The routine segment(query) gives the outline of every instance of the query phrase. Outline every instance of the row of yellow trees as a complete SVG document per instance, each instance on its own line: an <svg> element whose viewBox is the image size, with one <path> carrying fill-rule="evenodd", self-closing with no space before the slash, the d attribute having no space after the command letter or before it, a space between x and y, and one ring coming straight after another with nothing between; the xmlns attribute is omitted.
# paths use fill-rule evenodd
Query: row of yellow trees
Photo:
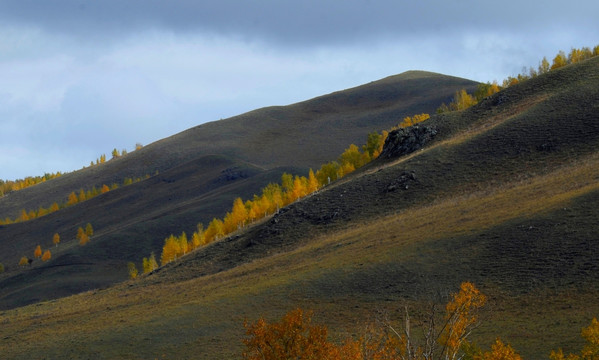
<svg viewBox="0 0 599 360"><path fill-rule="evenodd" d="M104 183L100 189L95 186L86 191L80 188L79 192L71 192L68 196L66 202L59 204L55 202L47 208L41 206L36 210L28 210L22 209L19 216L13 220L9 217L0 220L0 225L8 225L14 223L22 222L30 220L50 214L59 210L76 204L93 198L99 195L118 188L120 186L116 183L113 183L110 187ZM136 182L139 182L150 177L148 174L144 177L132 178L128 177L124 179L123 186L129 185Z"/></svg>
<svg viewBox="0 0 599 360"><path fill-rule="evenodd" d="M30 176L23 179L15 180L4 180L0 179L0 197L13 191L17 191L40 183L60 176L62 175L61 171L56 173L47 173L42 176ZM123 149L120 153L116 148L112 152L113 159L116 158L127 155L127 150ZM97 165L101 164L106 162L106 155L102 154L95 162L90 162L90 166ZM139 150L144 146L139 143L135 144L135 150Z"/></svg>
<svg viewBox="0 0 599 360"><path fill-rule="evenodd" d="M510 76L503 80L501 87L496 81L491 82L480 84L474 94L469 94L463 89L457 92L449 105L444 103L437 109L437 113L461 110L468 108L478 103L483 99L496 93L503 89L534 77L565 66L571 64L577 63L594 57L599 56L599 44L592 50L588 47L584 47L580 49L572 48L568 55L562 50L554 57L551 65L545 56L536 69L532 67L523 69L523 72L514 77Z"/></svg>
<svg viewBox="0 0 599 360"><path fill-rule="evenodd" d="M490 347L490 351L483 351L467 339L478 324L478 312L486 302L486 297L472 283L463 282L458 293L452 294L450 300L445 307L445 314L439 326L435 326L436 321L434 312L430 314L421 329L411 330L409 315L406 308L406 317L403 325L385 321L378 326L373 326L357 340L347 339L341 346L328 341L328 327L312 324L312 313L298 309L290 311L279 322L269 323L262 318L253 323L245 322L246 337L242 340L245 346L242 356L247 360L314 359L343 360L449 360L460 359L483 360L522 360L521 356L508 344L503 343L498 337ZM582 336L587 342L579 354L564 355L562 350L551 351L550 360L599 360L599 322L595 317L589 326L582 330Z"/></svg>
<svg viewBox="0 0 599 360"><path fill-rule="evenodd" d="M166 238L164 244L160 258L160 264L164 265L180 257L197 248L212 242L276 212L281 208L356 170L378 157L381 152L388 133L384 130L381 134L374 132L369 134L365 144L360 148L352 143L336 160L325 164L315 173L311 168L307 177L283 173L280 184L272 183L263 188L260 195L254 195L252 199L244 201L240 198L235 199L231 209L222 219L214 218L205 228L203 223L197 224L197 229L190 237L184 232L177 236L172 234ZM394 128L411 126L431 118L429 114L418 114L411 117L406 117ZM148 273L159 267L153 255L149 258L143 258L143 272ZM136 278L139 273L134 263L128 263L129 277Z"/></svg>
<svg viewBox="0 0 599 360"><path fill-rule="evenodd" d="M210 243L267 216L276 212L281 208L352 172L378 157L382 149L388 132L384 131L381 135L375 132L369 134L365 145L360 148L352 143L336 160L325 164L315 173L311 168L307 177L283 173L280 184L272 183L263 188L260 195L254 195L252 199L244 201L240 198L236 198L231 209L222 219L214 218L206 227L200 222L191 237L184 232L177 236L171 235L165 239L159 262L164 265L180 257L197 248ZM143 258L143 273L149 273L159 266L153 254L148 258ZM131 279L137 277L138 271L135 263L129 263L128 268ZM413 118L422 121L428 118L428 114L420 114ZM413 121L409 117L404 119L404 127L406 122Z"/></svg>
<svg viewBox="0 0 599 360"><path fill-rule="evenodd" d="M84 228L79 226L76 237L80 245L85 245L90 239L93 236L94 232L93 226L89 223L87 223L84 230ZM42 252L42 248L41 245L37 245L36 249L35 247L33 258L40 258L44 262L51 259L51 253L49 249ZM60 242L61 238L59 234L55 233L52 238L52 243L56 248ZM26 256L24 256L20 260L18 265L23 266L29 265L32 261Z"/></svg>
<svg viewBox="0 0 599 360"><path fill-rule="evenodd" d="M352 143L336 160L326 163L315 173L311 168L307 177L284 173L281 178L281 184L272 183L263 188L260 195L254 195L252 199L244 201L240 198L236 198L231 209L222 219L214 218L206 227L200 222L191 237L184 232L177 236L172 234L164 240L164 244L160 258L160 264L164 265L198 248L208 244L276 212L281 208L303 197L312 193L336 180L341 178L377 158L382 151L388 132L383 130L382 134L375 132L369 133L365 144L360 148ZM411 117L406 117L393 129L411 126L431 118L429 114L418 114ZM143 272L148 273L159 267L153 254L148 258L143 258L142 263ZM129 277L133 279L137 277L139 272L135 263L128 263Z"/></svg>
<svg viewBox="0 0 599 360"><path fill-rule="evenodd" d="M20 190L40 183L63 175L59 172L55 173L47 173L42 176L33 176L27 177L23 179L13 181L9 180L5 181L0 179L0 197L1 197L10 192Z"/></svg>

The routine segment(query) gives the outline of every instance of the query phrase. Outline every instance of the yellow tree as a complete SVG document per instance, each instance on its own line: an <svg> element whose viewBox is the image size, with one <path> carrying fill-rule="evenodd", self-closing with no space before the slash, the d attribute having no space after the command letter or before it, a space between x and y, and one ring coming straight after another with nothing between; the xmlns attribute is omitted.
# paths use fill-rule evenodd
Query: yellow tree
<svg viewBox="0 0 599 360"><path fill-rule="evenodd" d="M28 221L30 218L26 210L24 209L22 209L20 215L18 219L18 221Z"/></svg>
<svg viewBox="0 0 599 360"><path fill-rule="evenodd" d="M58 233L55 233L53 236L53 237L52 241L55 246L57 246L60 242L60 237Z"/></svg>
<svg viewBox="0 0 599 360"><path fill-rule="evenodd" d="M178 251L177 256L179 257L185 254L189 251L189 246L186 233L184 231L180 236L176 238L176 240L178 244Z"/></svg>
<svg viewBox="0 0 599 360"><path fill-rule="evenodd" d="M331 182L337 180L337 176L340 165L335 161L333 161L322 165L320 169L316 172L316 176L321 186L327 185Z"/></svg>
<svg viewBox="0 0 599 360"><path fill-rule="evenodd" d="M543 58L540 64L539 63L538 72L540 74L544 74L550 71L550 64L546 57L543 57Z"/></svg>
<svg viewBox="0 0 599 360"><path fill-rule="evenodd" d="M158 264L155 257L154 253L152 252L149 258L143 258L143 271L144 273L148 273L158 268Z"/></svg>
<svg viewBox="0 0 599 360"><path fill-rule="evenodd" d="M89 237L93 236L94 232L92 225L89 223L87 223L85 228L85 232Z"/></svg>
<svg viewBox="0 0 599 360"><path fill-rule="evenodd" d="M453 101L450 105L451 110L463 110L468 108L476 104L476 99L471 95L467 93L465 89L463 89L455 93Z"/></svg>
<svg viewBox="0 0 599 360"><path fill-rule="evenodd" d="M76 239L81 240L81 238L85 233L84 229L81 227L79 227L77 231Z"/></svg>
<svg viewBox="0 0 599 360"><path fill-rule="evenodd" d="M216 240L224 235L224 228L223 223L220 219L214 218L213 219L209 224L206 230L205 234L206 242L209 243L215 240Z"/></svg>
<svg viewBox="0 0 599 360"><path fill-rule="evenodd" d="M110 191L110 188L106 185L104 183L100 191L102 194L107 192Z"/></svg>
<svg viewBox="0 0 599 360"><path fill-rule="evenodd" d="M34 253L34 257L36 258L40 258L42 255L42 250L40 245L39 245L35 248Z"/></svg>
<svg viewBox="0 0 599 360"><path fill-rule="evenodd" d="M78 202L82 202L86 200L87 199L85 191L82 189L80 189L78 197Z"/></svg>
<svg viewBox="0 0 599 360"><path fill-rule="evenodd" d="M568 64L568 61L566 56L564 52L562 51L560 51L555 57L553 60L553 61L552 65L550 69L552 70L557 69L564 66Z"/></svg>
<svg viewBox="0 0 599 360"><path fill-rule="evenodd" d="M354 169L358 169L365 164L365 159L359 148L355 144L351 144L340 156L338 160L342 167L347 164L351 164Z"/></svg>
<svg viewBox="0 0 599 360"><path fill-rule="evenodd" d="M328 330L325 326L312 325L312 312L304 312L300 308L287 313L278 323L269 323L260 318L256 323L245 323L246 333L248 337L243 340L246 348L242 355L244 359L249 360L309 359L346 360L355 360L362 359L359 353L359 345L354 342L349 342L343 346L339 347L327 340Z"/></svg>
<svg viewBox="0 0 599 360"><path fill-rule="evenodd" d="M24 256L20 259L19 264L19 266L24 266L29 265L30 261L29 260L26 256Z"/></svg>
<svg viewBox="0 0 599 360"><path fill-rule="evenodd" d="M68 197L67 201L67 205L73 205L79 202L77 195L73 192L71 192Z"/></svg>
<svg viewBox="0 0 599 360"><path fill-rule="evenodd" d="M41 260L45 262L46 261L51 259L51 254L50 250L46 250L42 256Z"/></svg>
<svg viewBox="0 0 599 360"><path fill-rule="evenodd" d="M136 266L133 262L129 262L128 265L128 270L129 276L131 279L135 279L138 275L138 270Z"/></svg>
<svg viewBox="0 0 599 360"><path fill-rule="evenodd" d="M307 191L308 193L312 193L318 190L319 188L319 184L318 180L315 175L312 169L310 169L309 172L308 176Z"/></svg>
<svg viewBox="0 0 599 360"><path fill-rule="evenodd" d="M582 329L581 336L587 341L580 354L569 354L566 358L561 348L557 351L552 351L550 355L550 360L595 360L599 359L599 322L597 318L593 318L590 325L587 327Z"/></svg>
<svg viewBox="0 0 599 360"><path fill-rule="evenodd" d="M522 360L521 356L515 352L515 351L509 344L505 344L498 338L495 342L491 347L491 352L485 352L482 356L482 360Z"/></svg>
<svg viewBox="0 0 599 360"><path fill-rule="evenodd" d="M79 243L80 245L84 245L88 243L89 241L89 237L86 233L82 233L80 237L79 238Z"/></svg>
<svg viewBox="0 0 599 360"><path fill-rule="evenodd" d="M441 343L444 348L444 358L453 360L457 358L460 349L472 329L476 324L478 320L478 311L486 302L486 298L471 282L463 282L460 287L460 291L456 294L452 294L452 300L446 306L446 312L445 319L446 321L445 330L441 335Z"/></svg>
<svg viewBox="0 0 599 360"><path fill-rule="evenodd" d="M176 259L178 254L180 253L179 244L176 237L172 234L167 238L166 237L165 242L161 256L161 265L164 265Z"/></svg>
<svg viewBox="0 0 599 360"><path fill-rule="evenodd" d="M202 223L198 223L197 227L197 231L194 232L192 236L191 242L192 246L193 249L197 248L206 244L204 231Z"/></svg>
<svg viewBox="0 0 599 360"><path fill-rule="evenodd" d="M55 201L50 207L49 211L52 213L53 212L55 212L59 210L59 206Z"/></svg>

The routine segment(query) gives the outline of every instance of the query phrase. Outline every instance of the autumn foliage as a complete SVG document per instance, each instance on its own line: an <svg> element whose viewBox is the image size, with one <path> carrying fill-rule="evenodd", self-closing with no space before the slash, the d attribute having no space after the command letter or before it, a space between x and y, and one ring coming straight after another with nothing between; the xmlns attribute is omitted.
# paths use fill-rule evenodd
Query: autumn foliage
<svg viewBox="0 0 599 360"><path fill-rule="evenodd" d="M428 360L436 359L451 360L464 358L465 354L463 345L467 344L467 339L478 320L477 313L487 300L472 283L466 282L460 286L460 291L452 295L445 308L446 312L440 331L435 325L435 315L433 311L427 327L418 332L424 338L418 339L413 335L406 309L406 319L404 329L394 326L387 322L376 328L371 328L357 340L348 339L340 346L328 341L328 331L326 327L312 324L312 313L297 309L290 311L279 322L269 323L262 318L254 323L245 322L246 336L243 340L245 347L242 358L250 360L267 359L302 359L403 360ZM489 352L469 354L471 358L478 360L522 360L512 347L497 339Z"/></svg>
<svg viewBox="0 0 599 360"><path fill-rule="evenodd" d="M41 260L45 262L46 261L51 259L51 254L50 250L46 250L43 255L42 254Z"/></svg>
<svg viewBox="0 0 599 360"><path fill-rule="evenodd" d="M286 314L278 323L269 323L261 319L254 323L245 323L247 337L243 341L247 349L243 352L243 358L249 360L309 359L361 359L358 348L351 341L343 346L338 346L328 341L328 331L326 327L312 324L312 312L305 312L301 309L296 309Z"/></svg>
<svg viewBox="0 0 599 360"><path fill-rule="evenodd" d="M444 103L437 109L437 113L462 110L466 109L476 104L485 98L498 92L502 89L515 85L521 82L545 73L558 69L567 65L577 63L594 57L599 56L599 45L591 50L588 46L580 49L572 48L568 55L563 51L559 51L552 60L551 64L546 57L542 59L537 68L524 68L522 72L515 76L509 76L503 81L500 87L495 80L493 83L480 84L473 95L469 94L463 89L457 92L452 100L448 105Z"/></svg>
<svg viewBox="0 0 599 360"><path fill-rule="evenodd" d="M22 209L19 214L14 220L9 217L0 220L0 225L8 225L14 223L27 221L53 213L61 209L72 206L93 198L99 195L118 188L119 184L113 183L110 187L104 183L99 190L94 186L90 189L86 190L80 189L77 192L73 191L67 197L65 202L60 204L54 202L47 208L41 206L36 210L31 210L29 211ZM123 185L129 185L141 181L150 177L148 174L143 177L134 178L128 177L123 180Z"/></svg>
<svg viewBox="0 0 599 360"><path fill-rule="evenodd" d="M582 329L581 336L586 340L586 344L581 351L580 354L570 354L567 356L564 355L562 349L558 349L557 351L552 351L550 357L551 360L595 360L599 359L599 322L597 318L593 318L590 325L587 327Z"/></svg>

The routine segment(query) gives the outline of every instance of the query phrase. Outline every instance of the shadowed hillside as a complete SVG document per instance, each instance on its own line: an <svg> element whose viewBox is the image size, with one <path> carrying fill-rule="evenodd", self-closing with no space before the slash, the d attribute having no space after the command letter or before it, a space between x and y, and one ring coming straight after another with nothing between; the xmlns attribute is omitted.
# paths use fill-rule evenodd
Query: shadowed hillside
<svg viewBox="0 0 599 360"><path fill-rule="evenodd" d="M125 178L152 175L149 179L100 195L90 200L34 220L0 227L0 261L7 269L0 277L0 308L12 307L105 286L127 279L126 262L138 262L153 251L159 255L165 237L172 233L192 232L199 221L206 224L214 217L222 217L236 197L249 198L270 182L278 182L282 173L306 174L308 169L335 158L351 143L363 144L369 132L382 130L396 124L405 116L420 112L432 112L441 101L446 101L460 88L474 89L476 82L437 74L416 71L390 77L355 88L334 93L293 105L265 108L225 120L204 124L146 146L127 155L14 192L0 198L0 218L15 218L22 209L31 210L49 206L53 202L64 203L69 192L115 183L122 184ZM32 257L36 245L51 249L52 259L45 264L36 259L31 267L21 268L17 265L22 256ZM96 231L92 241L83 248L75 238L78 228L90 222ZM58 247L53 246L51 240L55 232L63 239Z"/></svg>
<svg viewBox="0 0 599 360"><path fill-rule="evenodd" d="M485 320L472 339L485 347L498 336L510 343L527 359L547 358L550 349L578 350L581 346L580 329L599 313L599 250L597 201L599 197L599 57L588 61L556 70L510 87L464 111L437 115L421 125L435 130L436 134L421 150L400 157L380 158L354 173L289 206L247 230L211 244L134 281L54 301L1 312L0 351L9 358L51 357L124 359L135 358L240 358L244 319L275 318L295 307L314 309L317 321L332 328L334 342L360 333L379 310L398 320L405 304L411 306L415 325L431 303L443 304L462 281L473 281L490 300L481 317Z"/></svg>

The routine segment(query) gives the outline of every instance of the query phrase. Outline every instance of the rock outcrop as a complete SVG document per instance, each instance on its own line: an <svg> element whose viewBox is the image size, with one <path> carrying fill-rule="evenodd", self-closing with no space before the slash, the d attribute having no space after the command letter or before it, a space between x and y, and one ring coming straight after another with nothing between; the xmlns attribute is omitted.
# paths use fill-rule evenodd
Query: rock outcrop
<svg viewBox="0 0 599 360"><path fill-rule="evenodd" d="M380 157L387 159L393 158L408 154L420 149L437 134L437 130L428 126L415 125L407 128L401 128L390 132L386 140Z"/></svg>

